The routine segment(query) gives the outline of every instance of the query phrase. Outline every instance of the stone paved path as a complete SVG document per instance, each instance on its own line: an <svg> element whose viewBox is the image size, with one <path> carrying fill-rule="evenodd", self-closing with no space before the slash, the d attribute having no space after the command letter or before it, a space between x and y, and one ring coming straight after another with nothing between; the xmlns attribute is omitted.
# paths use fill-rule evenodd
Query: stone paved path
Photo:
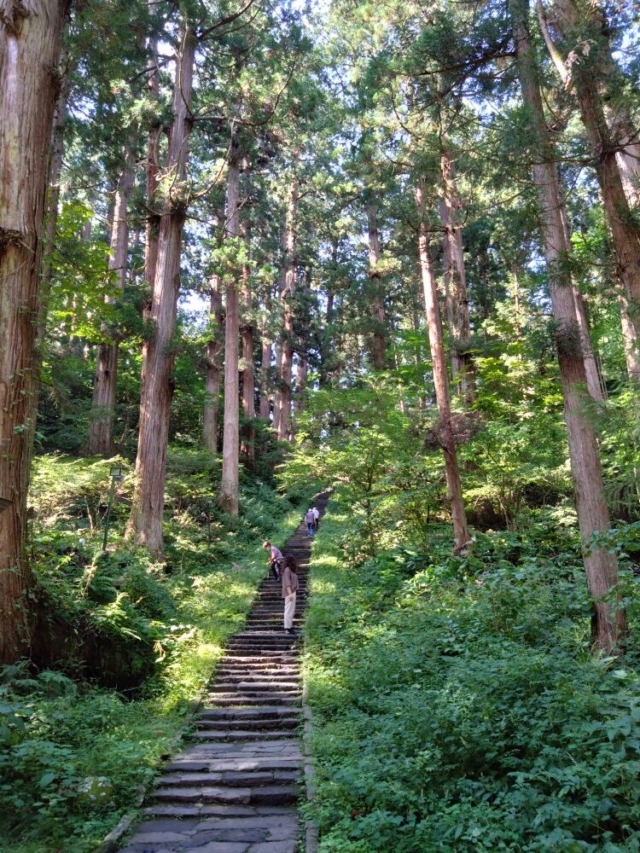
<svg viewBox="0 0 640 853"><path fill-rule="evenodd" d="M299 640L283 633L283 605L280 582L264 580L243 631L231 639L199 716L189 745L168 764L154 791L147 797L146 819L137 826L120 853L299 853L301 828L297 810L297 798L304 793L301 745L301 687L299 667ZM306 537L306 529L303 523L283 550L296 556L300 566L298 599L294 628L300 629L305 604L310 544ZM327 499L316 502L322 513Z"/></svg>

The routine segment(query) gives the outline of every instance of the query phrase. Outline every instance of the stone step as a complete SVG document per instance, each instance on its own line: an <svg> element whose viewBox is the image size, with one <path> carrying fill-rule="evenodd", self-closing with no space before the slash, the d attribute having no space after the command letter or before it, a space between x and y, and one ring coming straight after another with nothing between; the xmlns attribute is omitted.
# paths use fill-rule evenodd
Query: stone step
<svg viewBox="0 0 640 853"><path fill-rule="evenodd" d="M226 694L233 693L240 695L244 693L269 693L273 692L278 693L289 693L300 690L297 680L293 680L284 682L280 679L270 679L258 676L254 677L249 676L236 679L230 678L212 687L209 695L215 697L217 692ZM266 700L264 704L269 704L268 697L265 697Z"/></svg>
<svg viewBox="0 0 640 853"><path fill-rule="evenodd" d="M218 680L221 682L228 682L259 677L263 680L280 679L287 681L295 681L299 680L300 672L294 669L286 670L277 670L270 667L251 669L244 667L228 667L218 673Z"/></svg>
<svg viewBox="0 0 640 853"><path fill-rule="evenodd" d="M229 642L227 650L244 649L248 649L286 651L292 648L293 643L296 639L295 635L285 633L283 628L281 636L275 635L267 636L260 638L244 637L240 637Z"/></svg>
<svg viewBox="0 0 640 853"><path fill-rule="evenodd" d="M277 674L285 674L289 672L299 675L301 670L299 664L294 661L286 662L281 662L271 659L266 659L261 658L257 661L248 663L238 656L229 658L222 661L216 673L216 677L220 677L225 671L237 672L245 670L249 672L271 672Z"/></svg>
<svg viewBox="0 0 640 853"><path fill-rule="evenodd" d="M165 767L165 773L182 773L189 772L212 773L235 772L264 771L291 771L300 770L303 762L298 758L290 758L267 755L248 757L229 757L219 758L203 755L202 759L197 757L197 752L193 751L189 754L184 756L178 756ZM197 749L202 753L202 746L198 745Z"/></svg>
<svg viewBox="0 0 640 853"><path fill-rule="evenodd" d="M245 820L252 820L257 818L270 820L278 818L285 820L291 816L297 816L297 808L290 806L254 806L210 804L187 804L182 805L154 804L144 809L144 814L151 817L179 819L184 827L188 818L215 818L216 824L225 821L231 821L235 824L241 825Z"/></svg>
<svg viewBox="0 0 640 853"><path fill-rule="evenodd" d="M299 707L301 694L289 692L284 693L275 691L271 692L266 697L264 693L253 696L248 696L245 690L242 695L235 692L224 694L211 694L208 699L214 706L241 708L246 707L263 706L267 698L270 705L276 704L284 706Z"/></svg>
<svg viewBox="0 0 640 853"><path fill-rule="evenodd" d="M212 719L207 717L200 718L195 722L199 731L211 731L230 732L241 729L260 732L286 730L297 728L300 724L300 719L296 714L288 717L283 716L278 719L259 719L253 720L249 719L229 720Z"/></svg>
<svg viewBox="0 0 640 853"><path fill-rule="evenodd" d="M245 656L245 659L237 655L222 658L218 667L217 673L225 667L244 667L252 669L255 668L271 668L275 670L282 668L289 668L300 669L300 663L299 658L294 651L289 658L277 658L271 655L266 660L262 655L254 656Z"/></svg>
<svg viewBox="0 0 640 853"><path fill-rule="evenodd" d="M297 738L296 729L258 729L254 730L248 729L236 729L224 730L204 728L193 731L189 736L190 740L203 742L204 741L216 742L219 741L244 741L271 740L275 739L282 740Z"/></svg>
<svg viewBox="0 0 640 853"><path fill-rule="evenodd" d="M253 808L241 806L197 806L187 805L175 807L158 806L155 814L146 812L153 817L140 824L125 850L131 853L158 853L189 849L204 850L208 853L243 853L262 850L272 853L295 853L299 824L296 810L290 806ZM225 809L229 812L244 810L247 814L219 814L219 809Z"/></svg>
<svg viewBox="0 0 640 853"><path fill-rule="evenodd" d="M227 652L230 658L251 656L261 658L263 662L269 662L276 655L280 653L289 651L290 647L272 646L246 644L242 644L228 649Z"/></svg>
<svg viewBox="0 0 640 853"><path fill-rule="evenodd" d="M292 804L297 801L299 794L299 786L291 785L274 785L254 788L230 788L211 786L199 786L179 788L173 787L160 787L154 793L154 798L158 801L174 803L220 803L254 805L277 805Z"/></svg>
<svg viewBox="0 0 640 853"><path fill-rule="evenodd" d="M201 711L198 717L213 720L237 720L241 719L252 720L277 720L291 716L294 712L279 706L264 705L258 708L229 710L225 709L216 709L208 708Z"/></svg>
<svg viewBox="0 0 640 853"><path fill-rule="evenodd" d="M270 785L297 785L301 780L302 775L299 768L290 769L243 771L193 772L186 771L167 773L158 779L158 785L166 788L173 787L221 786L255 788Z"/></svg>
<svg viewBox="0 0 640 853"><path fill-rule="evenodd" d="M297 680L285 681L278 679L270 680L257 678L254 680L243 680L220 682L216 682L210 690L213 695L217 693L228 693L237 691L240 694L246 691L251 694L259 692L274 690L281 693L299 692L301 686Z"/></svg>

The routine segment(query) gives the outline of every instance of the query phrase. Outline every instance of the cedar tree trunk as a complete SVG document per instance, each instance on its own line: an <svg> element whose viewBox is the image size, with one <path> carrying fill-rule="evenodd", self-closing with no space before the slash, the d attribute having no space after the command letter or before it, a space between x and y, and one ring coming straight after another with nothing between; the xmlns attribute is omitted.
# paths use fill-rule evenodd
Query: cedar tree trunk
<svg viewBox="0 0 640 853"><path fill-rule="evenodd" d="M112 430L116 399L118 358L119 342L115 340L109 343L101 343L98 348L96 371L93 390L91 420L86 449L87 456L100 455L107 458L113 455L113 443ZM124 167L117 184L111 232L109 268L115 272L118 287L124 292L126 284L129 234L127 205L134 185L134 158L132 148L128 146L124 153Z"/></svg>
<svg viewBox="0 0 640 853"><path fill-rule="evenodd" d="M245 263L242 270L242 299L244 316L241 333L242 341L242 397L243 415L247 422L243 429L242 454L249 459L254 459L254 426L252 422L255 417L255 381L254 358L254 328L252 318L253 300L251 290L249 264ZM242 231L246 246L247 257L249 256L250 240L249 223L245 221L242 226Z"/></svg>
<svg viewBox="0 0 640 853"><path fill-rule="evenodd" d="M146 546L152 554L159 555L163 549L163 520L166 461L172 393L173 354L172 343L176 320L182 235L188 201L186 182L188 155L188 141L192 125L191 108L192 84L196 41L190 27L186 25L182 31L176 57L176 71L173 100L173 119L169 139L167 174L171 176L160 218L157 259L148 321L151 327L151 335L143 346L143 361L139 435L136 468L137 477L128 531L139 545Z"/></svg>
<svg viewBox="0 0 640 853"><path fill-rule="evenodd" d="M213 274L210 281L210 294L211 298L210 311L211 337L207 345L206 374L205 387L206 395L203 413L203 441L206 447L213 453L217 453L218 445L218 419L221 369L220 364L221 341L223 336L222 307L222 288L220 276Z"/></svg>
<svg viewBox="0 0 640 853"><path fill-rule="evenodd" d="M424 220L425 208L424 184L421 180L414 191L420 220L418 235L418 253L423 287L436 398L440 419L440 439L444 457L448 495L451 506L454 534L454 548L458 552L469 544L469 535L463 500L455 440L451 419L450 399L440 313L437 298L437 291L429 251L428 234Z"/></svg>
<svg viewBox="0 0 640 853"><path fill-rule="evenodd" d="M239 467L239 309L238 288L236 282L230 278L226 285L225 354L224 393L224 419L223 442L222 475L219 503L222 509L231 515L238 515ZM237 239L240 233L239 218L240 155L237 142L234 138L229 158L227 182L227 216L226 235L228 239Z"/></svg>
<svg viewBox="0 0 640 853"><path fill-rule="evenodd" d="M280 361L278 373L278 386L276 392L276 401L277 421L274 425L279 440L289 440L291 436L291 412L294 320L291 302L296 287L296 258L297 238L296 223L298 199L298 180L293 176L290 185L285 230L283 237L284 261L280 293L284 312L283 334L281 338L279 351Z"/></svg>
<svg viewBox="0 0 640 853"><path fill-rule="evenodd" d="M39 322L41 270L46 192L53 117L59 90L57 73L62 35L68 4L67 0L32 0L20 3L0 0L0 187L0 498L12 502L0 514L0 664L14 662L28 651L30 628L28 595L32 580L26 556L27 498L37 402L37 367L36 336Z"/></svg>
<svg viewBox="0 0 640 853"><path fill-rule="evenodd" d="M386 358L386 347L384 296L382 288L382 276L379 269L380 253L379 231L377 218L378 208L374 201L370 201L367 205L368 239L369 253L369 269L368 273L372 286L371 304L373 328L371 356L373 365L376 370L383 370L387 367Z"/></svg>
<svg viewBox="0 0 640 853"><path fill-rule="evenodd" d="M461 206L456 187L454 165L450 151L444 142L440 160L442 187L442 196L440 205L441 219L444 231L443 245L445 290L450 308L447 313L451 318L451 354L452 376L458 387L461 398L468 405L474 404L475 396L475 381L472 357L470 351L470 321L461 226L457 224L457 212Z"/></svg>
<svg viewBox="0 0 640 853"><path fill-rule="evenodd" d="M555 0L554 5L562 32L566 51L576 58L570 65L570 74L591 148L607 220L610 227L624 299L623 311L627 316L623 320L626 348L636 355L628 365L630 378L640 382L637 347L640 340L640 229L634 219L624 187L617 154L621 148L606 120L604 100L598 88L599 77L607 75L612 63L611 55L607 55L607 43L602 37L602 22L599 16L586 6L578 7L574 0ZM588 41L590 48L586 52L581 48ZM632 329L633 341L627 341Z"/></svg>
<svg viewBox="0 0 640 853"><path fill-rule="evenodd" d="M588 586L595 607L596 645L608 653L617 648L626 627L624 612L619 608L616 613L602 598L617 584L617 557L602 548L591 549L593 534L609 530L609 518L606 504L595 432L585 412L582 396L586 378L582 349L583 337L577 321L570 276L567 272L566 259L570 250L564 218L564 207L553 147L546 126L535 61L528 30L528 0L510 0L522 94L527 107L535 140L533 176L537 190L543 240L547 263L556 333L556 340L577 512L584 552L584 561Z"/></svg>

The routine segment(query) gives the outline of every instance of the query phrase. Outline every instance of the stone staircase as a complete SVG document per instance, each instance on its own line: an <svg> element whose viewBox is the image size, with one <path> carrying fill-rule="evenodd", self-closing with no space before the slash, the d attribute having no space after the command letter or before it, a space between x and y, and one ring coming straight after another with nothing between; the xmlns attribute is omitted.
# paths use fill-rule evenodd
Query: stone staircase
<svg viewBox="0 0 640 853"><path fill-rule="evenodd" d="M301 749L301 685L299 665L299 639L283 631L283 604L280 581L264 580L243 631L231 638L203 706L196 718L196 728L186 749L171 760L146 801L145 818L130 836L120 853L300 853L301 828L297 808L297 799L303 795L303 763ZM294 630L299 632L307 595L307 576L310 546L303 523L282 551L296 556L300 569ZM316 504L323 513L327 497Z"/></svg>

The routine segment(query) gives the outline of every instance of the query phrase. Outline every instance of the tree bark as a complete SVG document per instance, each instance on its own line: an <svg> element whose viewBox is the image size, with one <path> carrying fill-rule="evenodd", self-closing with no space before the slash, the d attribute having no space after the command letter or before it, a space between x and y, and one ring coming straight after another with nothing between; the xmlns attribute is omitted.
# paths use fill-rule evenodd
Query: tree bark
<svg viewBox="0 0 640 853"><path fill-rule="evenodd" d="M113 455L113 438L112 433L116 399L119 341L103 342L98 346L96 372L93 391L91 420L85 453L90 456L99 455L108 458ZM117 285L122 292L126 286L129 234L127 205L134 185L134 159L132 147L128 145L124 152L124 166L117 185L111 231L109 268L115 273ZM112 300L108 296L107 303Z"/></svg>
<svg viewBox="0 0 640 853"><path fill-rule="evenodd" d="M474 404L475 396L475 381L472 357L470 351L470 321L461 226L457 223L457 211L462 207L456 190L454 163L448 146L444 140L440 160L442 195L440 205L441 219L444 231L443 245L445 290L450 308L447 313L451 318L451 355L452 377L457 386L461 399L468 405Z"/></svg>
<svg viewBox="0 0 640 853"><path fill-rule="evenodd" d="M63 165L68 93L68 72L63 69L63 77L55 108L51 144L48 186L46 201L45 226L45 242L42 265L42 286L39 329L39 336L42 341L46 332L47 311L52 274L52 258L56 235L61 191L60 180Z"/></svg>
<svg viewBox="0 0 640 853"><path fill-rule="evenodd" d="M579 16L583 22L589 23L591 18L596 17L591 23L597 36L596 44L600 44L599 55L600 72L597 76L597 82L603 91L604 101L604 113L609 128L616 143L616 156L624 190L630 205L635 206L640 202L640 139L638 131L634 126L628 102L618 97L612 107L612 97L616 78L622 77L612 55L609 39L606 35L606 17L604 11L594 3L582 9L588 14ZM536 6L542 34L552 60L566 88L570 88L572 84L571 74L568 63L564 62L550 34L546 12L541 1L537 0ZM589 53L593 46L589 39ZM576 16L572 14L572 19L576 21Z"/></svg>
<svg viewBox="0 0 640 853"><path fill-rule="evenodd" d="M210 281L210 321L212 332L207 347L206 374L205 387L206 396L203 414L203 441L206 447L213 453L217 453L218 447L218 420L221 370L220 365L220 358L221 342L223 335L222 312L222 284L219 276L214 274Z"/></svg>
<svg viewBox="0 0 640 853"><path fill-rule="evenodd" d="M469 544L469 534L464 506L455 439L451 419L450 399L440 312L437 299L437 291L431 263L428 240L428 234L424 220L425 208L424 181L420 180L415 189L415 197L420 219L418 234L418 253L423 287L436 400L440 418L440 437L444 458L448 495L451 507L454 535L454 549L459 551Z"/></svg>
<svg viewBox="0 0 640 853"><path fill-rule="evenodd" d="M269 371L270 373L272 354L272 343L268 336L265 322L265 327L262 332L261 360L260 377L260 397L259 414L260 418L268 423L270 419ZM268 303L266 308L268 312Z"/></svg>
<svg viewBox="0 0 640 853"><path fill-rule="evenodd" d="M144 271L145 281L150 295L154 286L158 254L158 244L161 216L155 206L157 202L156 195L159 185L160 171L158 161L158 147L162 126L158 118L149 130L147 142L146 171L146 199L147 207L145 245ZM149 46L152 62L148 83L149 92L155 104L159 104L159 74L157 45L151 41ZM150 297L145 312L147 319L150 311L151 300Z"/></svg>
<svg viewBox="0 0 640 853"><path fill-rule="evenodd" d="M283 328L279 351L280 361L278 373L278 386L276 392L276 401L277 421L274 425L279 440L289 440L291 436L291 414L294 320L291 302L296 286L296 261L297 239L296 223L298 200L298 182L295 176L291 180L289 191L285 230L283 237L284 260L280 293L284 313Z"/></svg>
<svg viewBox="0 0 640 853"><path fill-rule="evenodd" d="M602 95L598 88L598 77L608 77L613 64L606 41L602 37L602 22L599 12L578 7L574 0L555 0L554 5L567 52L576 58L570 65L570 77L575 89L582 119L592 151L593 159L607 219L611 232L623 294L623 330L626 323L625 341L627 350L635 351L635 357L627 361L630 378L640 382L640 374L637 370L637 351L640 340L640 230L634 220L624 186L617 155L620 150L620 142L608 124ZM633 329L633 345L627 338ZM582 47L588 42L589 50L585 53Z"/></svg>
<svg viewBox="0 0 640 853"><path fill-rule="evenodd" d="M373 329L371 349L371 357L373 365L376 370L383 370L387 367L386 356L387 343L386 337L384 298L382 287L382 276L379 268L380 256L380 247L377 215L378 207L375 201L368 201L367 208L368 240L369 252L369 270L368 274L372 285L371 305Z"/></svg>
<svg viewBox="0 0 640 853"><path fill-rule="evenodd" d="M242 286L243 320L241 333L242 343L242 397L243 415L247 422L243 429L243 436L241 452L247 459L254 460L254 427L252 422L255 417L255 380L254 357L254 329L252 317L253 303L250 281L250 268L248 262L243 264L242 275ZM245 243L247 258L249 257L250 241L249 223L245 221L242 226L242 231Z"/></svg>
<svg viewBox="0 0 640 853"><path fill-rule="evenodd" d="M273 405L273 412L272 427L276 435L279 435L279 427L281 416L281 412L282 396L279 392L278 384L281 380L283 353L282 339L278 339L275 344L275 385Z"/></svg>
<svg viewBox="0 0 640 853"><path fill-rule="evenodd" d="M609 604L602 600L618 582L616 557L602 548L591 549L592 535L609 529L609 518L606 504L595 432L584 410L582 392L586 379L582 348L583 338L577 321L575 302L566 262L570 249L555 155L545 121L536 65L528 29L528 0L508 0L513 23L521 88L535 137L533 176L537 190L543 240L549 276L557 348L577 512L584 553L584 561L588 587L594 603L596 620L596 645L603 651L610 652L617 648L626 628L625 614L621 608L614 612Z"/></svg>
<svg viewBox="0 0 640 853"><path fill-rule="evenodd" d="M298 413L304 412L306 399L306 388L308 368L307 361L299 354L298 359L296 381L296 402L295 406Z"/></svg>
<svg viewBox="0 0 640 853"><path fill-rule="evenodd" d="M27 499L37 400L37 365L36 336L39 322L41 271L46 190L53 117L59 90L57 74L62 34L68 6L67 0L33 0L27 4L0 1L0 126L2 130L0 161L0 497L12 503L0 515L0 664L14 662L28 651L31 625L28 596L32 580L26 553Z"/></svg>
<svg viewBox="0 0 640 853"><path fill-rule="evenodd" d="M236 281L230 278L226 284L225 357L224 388L224 419L222 477L219 501L221 508L231 515L238 515L239 485L239 308L238 289ZM229 158L227 184L227 216L226 233L227 239L237 240L240 234L239 212L240 153L238 144L234 137Z"/></svg>
<svg viewBox="0 0 640 853"><path fill-rule="evenodd" d="M159 555L163 549L163 517L167 451L171 402L173 391L172 376L174 359L172 343L176 320L182 236L188 201L186 185L188 154L188 141L192 125L191 104L195 46L195 39L191 27L184 24L176 54L176 71L173 100L173 119L169 139L167 174L170 178L160 218L157 260L148 320L152 330L151 337L143 344L143 361L139 435L136 465L136 482L128 531L137 543L147 547L152 554Z"/></svg>

